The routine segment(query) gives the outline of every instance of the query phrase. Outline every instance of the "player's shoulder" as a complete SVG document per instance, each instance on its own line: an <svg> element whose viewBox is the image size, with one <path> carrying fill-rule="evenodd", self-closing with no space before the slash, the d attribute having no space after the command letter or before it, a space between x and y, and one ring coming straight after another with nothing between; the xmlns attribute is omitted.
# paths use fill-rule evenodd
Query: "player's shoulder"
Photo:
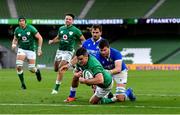
<svg viewBox="0 0 180 115"><path fill-rule="evenodd" d="M121 58L122 56L121 52L117 49L113 48L110 48L110 50L111 54L110 52L111 57L115 57L113 58L117 57L115 58Z"/></svg>
<svg viewBox="0 0 180 115"><path fill-rule="evenodd" d="M19 31L17 30L21 29L19 26L15 28L15 31Z"/></svg>
<svg viewBox="0 0 180 115"><path fill-rule="evenodd" d="M27 24L26 27L32 28L36 28L32 25L30 24Z"/></svg>
<svg viewBox="0 0 180 115"><path fill-rule="evenodd" d="M67 27L64 25L63 25L59 27L59 29L63 29Z"/></svg>
<svg viewBox="0 0 180 115"><path fill-rule="evenodd" d="M117 49L111 47L110 50L112 52L119 53L121 52Z"/></svg>
<svg viewBox="0 0 180 115"><path fill-rule="evenodd" d="M87 38L89 39L86 39L84 43L88 44L86 43L92 43L93 42L91 38Z"/></svg>

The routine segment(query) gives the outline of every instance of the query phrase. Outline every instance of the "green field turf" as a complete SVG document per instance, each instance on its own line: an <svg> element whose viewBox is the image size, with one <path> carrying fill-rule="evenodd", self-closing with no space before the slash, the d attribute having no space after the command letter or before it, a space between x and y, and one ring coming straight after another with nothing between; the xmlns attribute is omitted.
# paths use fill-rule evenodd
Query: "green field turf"
<svg viewBox="0 0 180 115"><path fill-rule="evenodd" d="M57 95L52 95L50 94L55 82L56 74L53 70L42 70L43 79L42 82L37 82L35 75L27 71L24 72L25 76L26 86L27 84L27 90L21 90L18 78L15 69L2 69L0 72L0 114L62 114L70 114L74 113L79 114L166 114L180 114L180 84L179 86L180 78L180 71L129 71L129 75L128 82L127 86L133 88L135 93L137 97L137 101L133 102L127 101L122 103L118 102L112 104L102 105L89 105L88 101L92 94L92 91L90 87L85 85L80 84L80 85L77 91L77 101L70 103L64 103L63 101L69 94L70 85L72 73L73 72L69 71L65 74L63 83L62 83L60 91Z"/></svg>

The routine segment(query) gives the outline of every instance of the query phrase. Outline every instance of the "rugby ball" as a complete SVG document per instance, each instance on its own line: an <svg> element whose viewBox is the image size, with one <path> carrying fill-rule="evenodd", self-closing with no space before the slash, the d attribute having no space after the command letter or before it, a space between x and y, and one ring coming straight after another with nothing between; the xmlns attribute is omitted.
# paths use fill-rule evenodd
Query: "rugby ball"
<svg viewBox="0 0 180 115"><path fill-rule="evenodd" d="M92 79L93 77L93 75L91 71L86 69L83 71L83 77L86 79Z"/></svg>

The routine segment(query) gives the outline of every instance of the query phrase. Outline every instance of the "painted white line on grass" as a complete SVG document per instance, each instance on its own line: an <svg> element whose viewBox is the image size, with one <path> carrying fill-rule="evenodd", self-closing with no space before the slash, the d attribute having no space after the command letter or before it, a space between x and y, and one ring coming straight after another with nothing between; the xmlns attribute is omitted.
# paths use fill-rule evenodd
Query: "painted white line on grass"
<svg viewBox="0 0 180 115"><path fill-rule="evenodd" d="M44 106L51 107L86 107L84 106L89 107L104 107L102 108L106 107L110 108L108 107L119 108L149 108L153 109L151 108L156 109L180 109L180 107L178 106L173 106L175 107L169 106L142 106L144 105L140 106L130 106L116 105L118 106L114 105L107 105L109 106L103 105L76 105L62 104L18 104L4 103L0 103L0 106L42 106L46 107Z"/></svg>
<svg viewBox="0 0 180 115"><path fill-rule="evenodd" d="M140 96L149 96L162 97L180 97L180 94L175 95L169 94L136 94L135 92L135 95Z"/></svg>

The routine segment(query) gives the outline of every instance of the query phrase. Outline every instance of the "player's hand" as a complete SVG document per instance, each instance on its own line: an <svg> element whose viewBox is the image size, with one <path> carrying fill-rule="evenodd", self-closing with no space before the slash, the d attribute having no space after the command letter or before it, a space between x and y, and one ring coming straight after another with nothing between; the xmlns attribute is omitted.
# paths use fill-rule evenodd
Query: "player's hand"
<svg viewBox="0 0 180 115"><path fill-rule="evenodd" d="M42 55L42 52L41 47L38 47L37 55L40 56Z"/></svg>
<svg viewBox="0 0 180 115"><path fill-rule="evenodd" d="M79 80L80 83L85 84L86 84L86 79L82 77L80 77Z"/></svg>
<svg viewBox="0 0 180 115"><path fill-rule="evenodd" d="M80 78L82 75L82 71L77 71L79 72L75 72L74 75L76 77Z"/></svg>
<svg viewBox="0 0 180 115"><path fill-rule="evenodd" d="M53 42L53 40L49 40L48 44L52 44Z"/></svg>
<svg viewBox="0 0 180 115"><path fill-rule="evenodd" d="M11 49L14 50L16 49L17 45L16 44L12 44L12 45Z"/></svg>
<svg viewBox="0 0 180 115"><path fill-rule="evenodd" d="M42 50L38 50L37 54L39 55L37 56L42 56Z"/></svg>

